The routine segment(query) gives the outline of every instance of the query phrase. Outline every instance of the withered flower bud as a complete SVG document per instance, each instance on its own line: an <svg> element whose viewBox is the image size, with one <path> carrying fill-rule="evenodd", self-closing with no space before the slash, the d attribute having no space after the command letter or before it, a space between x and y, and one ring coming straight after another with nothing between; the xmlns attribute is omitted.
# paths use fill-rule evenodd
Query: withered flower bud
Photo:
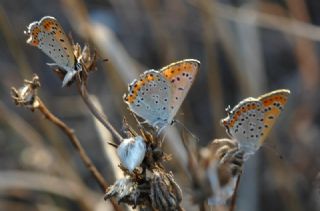
<svg viewBox="0 0 320 211"><path fill-rule="evenodd" d="M32 111L39 106L39 103L37 99L37 90L40 86L39 78L35 73L31 81L27 80L24 81L24 85L18 89L17 89L14 87L11 88L11 96L15 104L20 106L24 106L27 108L31 109Z"/></svg>

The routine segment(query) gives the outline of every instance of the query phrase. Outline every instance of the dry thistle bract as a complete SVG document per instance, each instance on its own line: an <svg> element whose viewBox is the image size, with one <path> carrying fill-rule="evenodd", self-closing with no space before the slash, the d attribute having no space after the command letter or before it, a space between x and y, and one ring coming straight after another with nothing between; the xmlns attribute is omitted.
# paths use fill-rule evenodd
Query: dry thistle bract
<svg viewBox="0 0 320 211"><path fill-rule="evenodd" d="M182 199L182 192L180 188L176 182L175 181L172 174L161 171L155 171L151 176L151 192L150 196L153 209L166 210L176 210L180 207L180 203Z"/></svg>
<svg viewBox="0 0 320 211"><path fill-rule="evenodd" d="M113 197L119 202L123 202L133 206L150 207L156 210L176 210L180 205L182 194L180 188L176 182L175 182L171 173L167 173L162 163L168 159L167 155L160 148L161 139L157 136L147 131L143 127L139 127L141 135L139 135L124 119L124 128L126 133L129 138L124 139L117 149L118 154L122 163L121 168L126 177L118 180L113 185L108 188L105 198L106 199Z"/></svg>
<svg viewBox="0 0 320 211"><path fill-rule="evenodd" d="M123 179L118 179L113 185L109 187L106 194L104 198L106 200L112 197L115 197L119 204L121 201L130 205L134 205L134 207L138 204L140 204L139 200L140 194L141 196L141 191L138 186L137 182L129 178L121 178ZM140 200L144 200L141 197Z"/></svg>
<svg viewBox="0 0 320 211"><path fill-rule="evenodd" d="M24 85L21 87L17 89L14 87L11 88L11 96L16 105L23 106L32 110L32 111L39 106L39 102L37 100L37 90L40 86L39 78L35 73L31 81L27 80L24 81Z"/></svg>

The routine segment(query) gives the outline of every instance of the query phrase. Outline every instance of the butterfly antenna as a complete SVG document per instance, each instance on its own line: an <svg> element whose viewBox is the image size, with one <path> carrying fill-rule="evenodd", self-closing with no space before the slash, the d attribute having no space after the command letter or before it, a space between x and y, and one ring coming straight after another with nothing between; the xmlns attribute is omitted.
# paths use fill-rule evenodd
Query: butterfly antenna
<svg viewBox="0 0 320 211"><path fill-rule="evenodd" d="M173 120L173 123L178 123L178 125L182 126L196 141L199 141L199 138L195 135L181 122L177 120Z"/></svg>

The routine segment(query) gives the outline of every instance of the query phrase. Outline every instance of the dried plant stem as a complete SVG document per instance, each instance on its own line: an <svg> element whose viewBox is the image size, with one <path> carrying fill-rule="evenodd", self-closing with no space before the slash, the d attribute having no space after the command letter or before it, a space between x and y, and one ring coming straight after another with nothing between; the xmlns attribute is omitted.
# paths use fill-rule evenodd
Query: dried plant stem
<svg viewBox="0 0 320 211"><path fill-rule="evenodd" d="M116 144L117 143L118 144L122 142L123 138L111 124L107 119L107 118L103 113L99 111L91 100L88 94L86 82L86 79L80 79L79 75L78 74L77 83L79 92L83 100L89 109L96 118L108 129L117 140Z"/></svg>
<svg viewBox="0 0 320 211"><path fill-rule="evenodd" d="M91 173L98 183L104 193L109 186L108 184L103 177L91 160L82 146L79 140L72 129L70 128L62 121L50 112L50 111L41 100L41 99L37 97L37 100L39 104L38 109L45 117L46 118L61 129L68 137L71 142L78 152L82 160L87 168ZM110 200L115 211L116 210L121 210L117 204L117 203L112 200Z"/></svg>
<svg viewBox="0 0 320 211"><path fill-rule="evenodd" d="M85 165L97 181L102 190L105 191L108 187L109 186L101 174L97 169L89 157L72 129L70 128L63 122L49 111L49 110L45 105L40 99L41 98L36 98L39 103L38 110L50 121L57 126L66 134L73 145L79 153L80 156Z"/></svg>
<svg viewBox="0 0 320 211"><path fill-rule="evenodd" d="M240 174L237 179L235 189L231 200L230 211L234 211L236 206L236 202L237 194L239 187L240 182L241 174Z"/></svg>

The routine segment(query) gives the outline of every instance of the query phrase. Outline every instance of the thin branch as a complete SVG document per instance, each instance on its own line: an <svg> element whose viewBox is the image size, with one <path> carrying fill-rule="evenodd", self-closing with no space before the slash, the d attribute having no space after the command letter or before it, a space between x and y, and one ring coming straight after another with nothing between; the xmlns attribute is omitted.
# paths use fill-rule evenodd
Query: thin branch
<svg viewBox="0 0 320 211"><path fill-rule="evenodd" d="M119 158L114 147L110 147L109 142L105 141L107 140L111 140L112 139L112 135L109 130L106 130L104 126L101 124L99 120L92 115L92 120L93 118L95 128L98 135L99 139L98 139L103 149L104 153L104 157L106 161L105 164L105 168L107 168L109 173L105 177L107 181L113 181L119 179L123 177L123 173L119 167L117 166L120 162ZM91 98L96 106L99 110L103 110L101 104L97 98L93 97L91 97ZM112 142L116 147L117 149L118 145L113 142Z"/></svg>
<svg viewBox="0 0 320 211"><path fill-rule="evenodd" d="M70 128L63 122L49 111L49 110L45 105L40 99L38 96L36 100L39 104L37 108L46 118L61 129L68 137L71 142L78 152L82 160L87 168L91 173L98 183L101 189L105 192L109 186L108 184L103 177L91 160L82 146L80 142L72 129ZM115 211L116 210L121 210L118 205L114 200L110 200Z"/></svg>
<svg viewBox="0 0 320 211"><path fill-rule="evenodd" d="M31 111L35 111L37 109L43 114L45 118L46 118L58 127L66 134L73 145L79 154L83 162L94 178L95 178L103 192L105 193L109 186L108 184L91 160L82 146L79 140L72 129L66 125L66 124L53 114L50 111L45 105L43 101L38 97L37 92L40 86L39 77L34 73L32 80L24 80L24 85L18 89L14 87L11 88L11 96L14 102L18 106L22 106L31 110ZM120 211L121 209L117 203L112 199L110 201L115 211Z"/></svg>
<svg viewBox="0 0 320 211"><path fill-rule="evenodd" d="M88 94L87 88L86 79L81 79L79 73L77 76L77 83L79 92L83 100L93 115L108 129L117 140L117 142L115 143L119 144L122 142L123 138L111 124L107 119L107 117L101 112L100 112L91 100Z"/></svg>
<svg viewBox="0 0 320 211"><path fill-rule="evenodd" d="M107 183L104 179L100 172L97 169L89 157L72 129L70 128L63 122L49 111L49 110L41 100L38 96L37 99L38 103L39 102L38 110L50 121L61 129L68 137L71 142L78 152L81 158L85 165L97 181L99 184L100 188L104 191L108 188L109 185Z"/></svg>
<svg viewBox="0 0 320 211"><path fill-rule="evenodd" d="M230 211L234 211L236 206L237 192L238 192L240 181L241 175L240 173L237 179L235 189L231 200Z"/></svg>

